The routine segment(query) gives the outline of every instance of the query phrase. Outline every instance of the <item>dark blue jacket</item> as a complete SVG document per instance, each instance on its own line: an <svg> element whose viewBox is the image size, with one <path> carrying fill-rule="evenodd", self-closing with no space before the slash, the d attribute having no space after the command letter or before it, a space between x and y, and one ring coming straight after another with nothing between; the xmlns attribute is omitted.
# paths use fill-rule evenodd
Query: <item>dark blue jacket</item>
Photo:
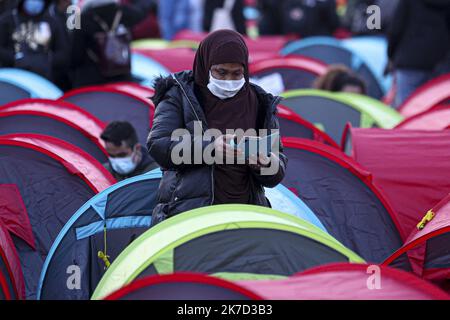
<svg viewBox="0 0 450 320"><path fill-rule="evenodd" d="M197 165L174 164L171 158L171 153L174 147L180 142L171 140L172 133L175 129L184 128L190 132L192 137L194 132L194 122L201 121L205 131L208 127L204 111L194 93L194 83L192 71L184 71L168 77L158 79L155 84L156 93L153 99L156 109L152 127L147 144L150 155L162 167L163 175L159 189L159 202L153 213L154 221L158 222L167 217L189 210L214 204L214 165L201 164ZM264 187L273 187L280 183L284 177L287 160L280 145L280 164L278 172L274 175L262 175L252 172L251 186L252 198L255 205L270 206L264 194ZM276 115L276 107L281 99L267 93L259 87L252 85L252 89L256 92L259 101L258 122L258 129L279 129L279 124ZM203 142L204 149L211 142Z"/></svg>

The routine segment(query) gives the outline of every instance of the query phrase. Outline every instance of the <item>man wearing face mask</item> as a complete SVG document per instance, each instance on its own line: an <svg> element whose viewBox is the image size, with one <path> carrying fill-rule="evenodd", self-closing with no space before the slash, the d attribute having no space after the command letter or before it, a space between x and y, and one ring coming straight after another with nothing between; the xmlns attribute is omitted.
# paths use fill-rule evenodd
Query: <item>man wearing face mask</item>
<svg viewBox="0 0 450 320"><path fill-rule="evenodd" d="M67 45L64 41L63 30L56 24L54 19L47 14L46 10L51 1L45 0L19 0L16 8L0 16L0 66L20 68L36 73L53 81L53 77L54 71L63 68L68 65L69 61L68 57L69 49Z"/></svg>
<svg viewBox="0 0 450 320"><path fill-rule="evenodd" d="M234 130L264 129L269 130L280 128L276 114L276 107L280 100L249 81L248 62L248 50L243 38L239 33L229 30L220 30L212 33L201 42L196 54L193 71L185 71L156 81L153 101L156 107L152 128L147 144L150 154L164 171L158 194L159 203L153 211L153 223L158 223L166 218L188 210L211 205L237 203L270 206L264 192L264 187L274 187L282 181L287 161L281 146L278 154L272 153L268 156L260 153L257 163L229 164L209 164L203 159L201 164L173 161L172 152L182 146L195 151L199 140L194 131L195 123L202 123L203 129L216 129L222 134L211 141L201 141L201 151L211 149L220 157L235 159L242 154L229 142L233 137L226 133L227 129ZM185 129L189 131L188 139L173 142L172 133L177 129ZM278 170L272 174L263 174L262 168L274 164Z"/></svg>
<svg viewBox="0 0 450 320"><path fill-rule="evenodd" d="M139 175L157 168L157 166L149 157L145 148L140 143L139 145L136 132L133 126L129 122L114 121L107 126L101 136L102 139L105 143L105 147L109 157L109 162L104 165L109 172L119 181L135 176Z"/></svg>

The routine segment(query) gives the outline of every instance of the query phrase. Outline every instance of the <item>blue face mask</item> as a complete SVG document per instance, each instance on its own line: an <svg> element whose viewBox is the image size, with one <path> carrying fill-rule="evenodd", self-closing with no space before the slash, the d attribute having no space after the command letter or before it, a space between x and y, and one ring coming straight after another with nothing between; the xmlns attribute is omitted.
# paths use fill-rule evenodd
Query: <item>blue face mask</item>
<svg viewBox="0 0 450 320"><path fill-rule="evenodd" d="M31 16L36 16L42 14L45 8L45 1L43 0L25 0L23 4L23 8L26 13Z"/></svg>

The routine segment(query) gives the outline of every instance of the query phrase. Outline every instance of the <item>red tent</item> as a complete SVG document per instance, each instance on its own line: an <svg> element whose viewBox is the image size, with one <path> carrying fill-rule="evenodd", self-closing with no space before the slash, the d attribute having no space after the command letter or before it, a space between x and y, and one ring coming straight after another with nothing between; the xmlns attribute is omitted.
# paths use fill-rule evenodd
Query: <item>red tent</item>
<svg viewBox="0 0 450 320"><path fill-rule="evenodd" d="M0 301L1 299L1 291L6 300L25 299L25 289L23 275L20 263L19 257L10 234L10 232L18 234L26 233L31 234L31 227L26 223L29 217L12 216L12 219L2 219L1 208L0 211ZM2 199L0 199L0 206L2 206ZM0 190L3 191L1 185ZM23 220L24 217L27 220ZM7 220L4 223L3 220Z"/></svg>
<svg viewBox="0 0 450 320"><path fill-rule="evenodd" d="M450 192L450 130L438 131L390 130L376 129L360 129L352 128L351 133L351 142L353 149L353 158L373 174L373 180L384 193L393 207L404 234L409 235L422 218L424 213L436 204Z"/></svg>
<svg viewBox="0 0 450 320"><path fill-rule="evenodd" d="M143 98L142 95L136 95L134 91L129 91L119 87L101 86L92 86L72 90L68 92L58 100L66 101L77 105L83 109L106 123L117 120L130 122L135 128L140 142L145 146L152 122L154 111L154 106L151 100L147 98Z"/></svg>
<svg viewBox="0 0 450 320"><path fill-rule="evenodd" d="M435 282L450 292L450 194L427 213L426 217L431 220L425 219L423 224L417 226L417 228L411 235L402 247L384 262L384 264L410 271L427 280Z"/></svg>
<svg viewBox="0 0 450 320"><path fill-rule="evenodd" d="M101 162L106 162L108 154L104 148L104 143L100 136L105 127L105 124L84 110L77 106L63 101L59 101L43 99L24 99L7 104L0 108L0 134L25 133L43 134L61 139L77 146L91 155Z"/></svg>
<svg viewBox="0 0 450 320"><path fill-rule="evenodd" d="M401 123L395 128L399 129L420 130L444 130L450 126L450 108L445 108L437 109L433 108L433 109L413 116L408 118Z"/></svg>
<svg viewBox="0 0 450 320"><path fill-rule="evenodd" d="M257 61L250 64L249 69L251 78L255 79L259 79L276 74L281 77L284 91L306 88L310 88L317 77L326 73L327 69L327 65L317 60L311 58L299 56L294 56L290 57L281 57Z"/></svg>
<svg viewBox="0 0 450 320"><path fill-rule="evenodd" d="M311 269L284 280L256 281L239 281L238 284L245 288L258 294L264 299L277 300L431 300L449 300L450 296L431 284L405 272L384 266L341 263L339 264L326 265Z"/></svg>
<svg viewBox="0 0 450 320"><path fill-rule="evenodd" d="M147 99L153 96L155 92L154 93L154 89L147 87L141 85L136 83L130 82L120 82L118 83L113 83L107 84L104 86L111 88L121 91L126 91L136 96L138 96L142 98Z"/></svg>
<svg viewBox="0 0 450 320"><path fill-rule="evenodd" d="M431 109L440 105L450 103L450 74L448 74L437 78L430 81L418 89L407 99L399 109L400 113L407 118Z"/></svg>
<svg viewBox="0 0 450 320"><path fill-rule="evenodd" d="M162 65L168 69L172 72L177 72L187 70L192 70L195 55L195 51L190 48L170 48L166 49L133 49L133 52L137 52L154 60Z"/></svg>
<svg viewBox="0 0 450 320"><path fill-rule="evenodd" d="M278 117L280 125L280 134L284 137L304 138L317 141L339 148L332 138L322 131L317 128L311 123L307 121L302 118L296 113L288 107L282 105L278 105L277 108Z"/></svg>
<svg viewBox="0 0 450 320"><path fill-rule="evenodd" d="M151 276L137 280L109 295L105 300L199 300L261 300L261 297L235 283L206 275L193 273L175 273L173 274Z"/></svg>

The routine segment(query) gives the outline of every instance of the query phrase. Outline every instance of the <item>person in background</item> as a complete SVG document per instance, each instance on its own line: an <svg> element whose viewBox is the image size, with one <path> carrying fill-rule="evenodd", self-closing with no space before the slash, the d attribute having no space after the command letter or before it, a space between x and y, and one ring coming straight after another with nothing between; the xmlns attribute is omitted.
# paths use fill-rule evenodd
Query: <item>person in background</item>
<svg viewBox="0 0 450 320"><path fill-rule="evenodd" d="M215 31L221 29L228 29L235 30L244 36L246 33L246 22L244 16L244 0L206 0L204 6L203 29L206 32Z"/></svg>
<svg viewBox="0 0 450 320"><path fill-rule="evenodd" d="M158 18L160 26L161 36L166 40L172 40L175 35L180 31L189 28L190 22L190 0L160 0L158 8Z"/></svg>
<svg viewBox="0 0 450 320"><path fill-rule="evenodd" d="M367 94L367 89L366 85L362 79L358 76L350 69L343 65L331 65L325 74L317 78L314 83L313 86L314 89L323 90L334 92L344 92L355 93L365 95Z"/></svg>
<svg viewBox="0 0 450 320"><path fill-rule="evenodd" d="M408 1L404 0L399 3L394 15L388 35L388 54L390 61L390 65L389 69L394 71L395 78L397 86L397 93L395 101L395 107L400 107L407 98L420 86L429 80L434 69L444 58L450 47L450 35L449 24L447 20L450 3L448 0L424 0Z"/></svg>
<svg viewBox="0 0 450 320"><path fill-rule="evenodd" d="M67 27L67 21L68 17L67 12L68 7L72 4L72 0L54 0L51 4L48 9L48 13L55 21L59 28L62 32L63 40L67 47L70 53L72 49L72 37L73 31ZM56 69L53 76L54 82L59 88L65 92L70 90L72 87L72 81L70 77L70 64L68 63L63 67Z"/></svg>
<svg viewBox="0 0 450 320"><path fill-rule="evenodd" d="M259 26L261 35L286 34L293 34L298 35L303 38L311 36L329 36L333 34L336 29L340 26L340 21L336 10L336 0L262 0L258 2L261 15Z"/></svg>
<svg viewBox="0 0 450 320"><path fill-rule="evenodd" d="M190 0L190 13L191 11L190 18L189 29L194 32L202 32L203 30L203 16L204 4L206 0Z"/></svg>
<svg viewBox="0 0 450 320"><path fill-rule="evenodd" d="M47 14L46 10L50 3L50 0L20 0L15 8L7 12L0 16L0 66L18 68L30 71L38 74L52 81L56 70L67 67L69 61L69 49L63 34L64 32L53 18Z"/></svg>
<svg viewBox="0 0 450 320"><path fill-rule="evenodd" d="M77 87L132 80L131 73L131 33L130 29L144 19L151 10L153 5L151 1L143 0L133 1L132 4L124 5L120 4L118 0L85 0L83 4L81 18L82 28L74 30L71 63L73 71L73 86Z"/></svg>
<svg viewBox="0 0 450 320"><path fill-rule="evenodd" d="M17 6L17 1L15 0L0 0L0 14L7 12L13 9Z"/></svg>
<svg viewBox="0 0 450 320"><path fill-rule="evenodd" d="M101 139L105 142L105 147L109 157L109 161L104 164L105 168L119 181L142 174L157 168L157 166L150 158L147 153L147 150L139 143L135 129L129 122L121 121L114 121L107 126L101 135Z"/></svg>

